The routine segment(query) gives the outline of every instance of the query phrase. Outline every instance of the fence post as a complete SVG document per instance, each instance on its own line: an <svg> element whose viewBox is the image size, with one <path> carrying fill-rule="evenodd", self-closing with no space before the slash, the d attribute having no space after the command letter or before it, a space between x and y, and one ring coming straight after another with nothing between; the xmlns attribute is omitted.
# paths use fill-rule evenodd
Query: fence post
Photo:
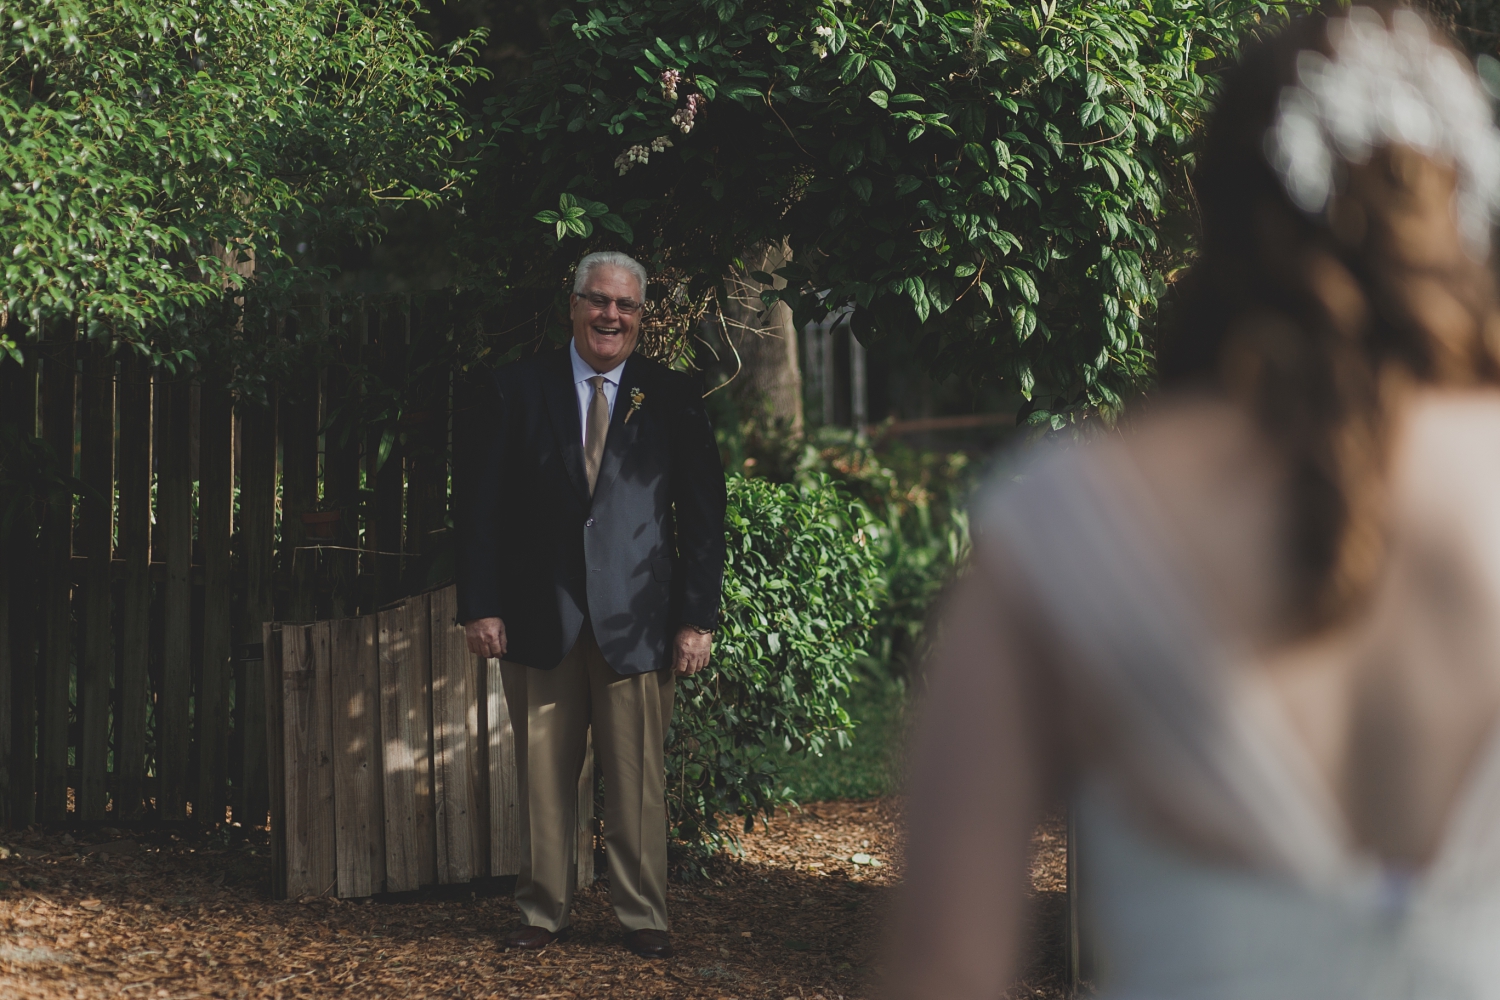
<svg viewBox="0 0 1500 1000"><path fill-rule="evenodd" d="M407 551L419 556L418 561L408 569L408 592L426 589L446 581L433 578L434 554L446 522L449 401L451 371L444 365L434 365L415 385L414 407L409 419L412 429L406 454L407 476ZM426 302L413 315L413 341L421 345L426 360L442 353L450 314L442 302L435 298Z"/></svg>
<svg viewBox="0 0 1500 1000"><path fill-rule="evenodd" d="M281 399L280 426L282 453L282 566L290 586L290 603L283 618L293 621L306 622L317 618L316 568L317 558L313 553L296 551L307 543L307 528L301 517L317 507L318 483L317 433L318 429L318 385L316 377L299 380Z"/></svg>
<svg viewBox="0 0 1500 1000"><path fill-rule="evenodd" d="M41 785L39 791L39 812L42 822L62 822L66 817L69 689L72 657L71 574L72 497L60 491L47 506L42 531L43 584L41 613L43 665L40 724ZM54 324L49 339L51 347L42 368L42 406L43 436L67 476L74 473L76 386L73 343L77 329L70 320Z"/></svg>
<svg viewBox="0 0 1500 1000"><path fill-rule="evenodd" d="M228 389L221 381L206 382L201 390L200 433L199 541L203 556L204 600L202 673L195 713L199 752L194 811L200 823L212 826L225 822L228 731L226 677L230 664L230 543L232 528L233 478L233 403Z"/></svg>
<svg viewBox="0 0 1500 1000"><path fill-rule="evenodd" d="M286 804L283 715L282 626L268 620L263 623L261 632L264 655L263 664L262 717L265 724L261 745L268 751L261 756L268 758L268 804L270 812L271 898L284 899L287 895L287 877Z"/></svg>
<svg viewBox="0 0 1500 1000"><path fill-rule="evenodd" d="M367 437L366 458L366 483L373 491L373 517L367 527L367 548L386 553L372 557L374 582L374 604L377 609L400 596L403 558L397 554L405 551L402 534L404 450L398 436L391 444L385 462L380 462L381 430L374 430ZM369 350L373 358L373 366L389 380L393 380L404 355L405 318L388 306L376 312L374 345Z"/></svg>
<svg viewBox="0 0 1500 1000"><path fill-rule="evenodd" d="M240 534L239 558L245 573L243 603L238 629L239 641L246 646L264 642L263 627L273 620L274 519L276 463L276 395L272 387L265 408L252 401L241 402ZM271 669L270 649L263 647L263 660L247 655L238 660L236 678L236 736L240 743L242 771L234 805L235 820L245 827L264 825L270 803L267 764L267 671Z"/></svg>
<svg viewBox="0 0 1500 1000"><path fill-rule="evenodd" d="M324 450L324 496L326 505L339 513L329 540L332 544L353 548L359 546L357 510L359 485L359 436L356 425L347 415L326 431ZM321 560L326 569L322 579L327 580L333 618L340 619L356 615L360 602L357 553L348 551L331 551ZM357 346L346 336L339 346L340 360L326 370L325 409L331 416L335 409L350 400L350 376L348 362L357 356Z"/></svg>
<svg viewBox="0 0 1500 1000"><path fill-rule="evenodd" d="M23 505L13 526L11 549L7 559L11 583L11 710L10 823L19 828L32 824L36 818L36 798L37 680L40 666L38 648L38 561L36 504ZM37 436L37 385L40 361L34 349L18 374L12 369L14 393L0 391L0 407L8 402L20 432L28 437Z"/></svg>
<svg viewBox="0 0 1500 1000"><path fill-rule="evenodd" d="M0 525L0 828L29 824L35 816L29 799L34 786L34 769L35 587L32 577L35 522L32 503L20 504L8 532ZM0 358L0 421L28 439L36 432L35 356L27 366ZM20 343L24 336L18 321L9 319L11 339Z"/></svg>
<svg viewBox="0 0 1500 1000"><path fill-rule="evenodd" d="M114 361L103 344L93 344L87 350L82 387L81 479L92 492L82 499L78 545L87 559L83 620L83 647L79 659L77 693L80 732L76 757L80 776L75 802L78 819L88 822L102 822L105 818L109 725L109 694L114 656L111 605L111 577L115 426L114 389Z"/></svg>
<svg viewBox="0 0 1500 1000"><path fill-rule="evenodd" d="M192 510L190 401L191 384L184 374L168 378L158 375L157 388L166 393L166 426L160 439L164 447L158 465L158 528L163 534L162 555L167 568L164 593L162 682L156 697L157 744L156 767L159 783L157 806L163 820L181 820L187 817L188 772L191 732L189 711L192 677L192 591L191 584Z"/></svg>
<svg viewBox="0 0 1500 1000"><path fill-rule="evenodd" d="M121 605L121 650L117 688L114 811L119 820L138 820L142 815L145 796L145 740L149 693L150 616L152 583L150 576L150 497L152 418L150 364L143 358L128 358L122 362L119 381L118 551L124 565Z"/></svg>

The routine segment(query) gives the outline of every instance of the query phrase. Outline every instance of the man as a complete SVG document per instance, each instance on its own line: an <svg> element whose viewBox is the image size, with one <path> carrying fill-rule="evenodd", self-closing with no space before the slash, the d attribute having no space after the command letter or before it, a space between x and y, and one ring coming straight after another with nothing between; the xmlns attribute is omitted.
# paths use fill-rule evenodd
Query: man
<svg viewBox="0 0 1500 1000"><path fill-rule="evenodd" d="M576 868L577 791L589 725L606 784L604 829L612 901L630 951L652 958L672 955L666 906L667 853L664 748L676 676L692 676L707 664L720 600L724 557L725 484L716 443L694 379L634 355L645 294L646 272L638 262L620 253L595 253L579 261L570 302L573 336L569 348L502 367L484 377L462 421L455 495L459 613L473 654L500 658L521 775L523 850L516 895L525 923L505 937L509 946L536 950L567 932Z"/></svg>

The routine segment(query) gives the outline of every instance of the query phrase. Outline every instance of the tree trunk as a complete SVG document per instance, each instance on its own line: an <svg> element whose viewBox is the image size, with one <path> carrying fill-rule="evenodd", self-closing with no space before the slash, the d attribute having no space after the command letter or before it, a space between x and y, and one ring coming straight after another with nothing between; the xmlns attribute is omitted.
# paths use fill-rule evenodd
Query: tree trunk
<svg viewBox="0 0 1500 1000"><path fill-rule="evenodd" d="M727 388L746 415L757 414L770 424L784 428L796 437L803 432L803 399L797 334L790 306L780 302L767 309L759 295L767 288L785 289L785 281L777 277L773 286L764 285L749 274L758 271L771 274L788 260L785 246L762 246L745 254L746 270L733 272L725 281L730 293L723 305L725 335L739 357L741 369Z"/></svg>

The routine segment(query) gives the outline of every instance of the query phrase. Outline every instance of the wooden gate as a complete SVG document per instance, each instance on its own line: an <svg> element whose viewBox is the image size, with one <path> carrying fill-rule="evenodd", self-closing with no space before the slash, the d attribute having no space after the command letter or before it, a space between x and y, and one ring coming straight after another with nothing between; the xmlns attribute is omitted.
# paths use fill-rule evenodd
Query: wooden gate
<svg viewBox="0 0 1500 1000"><path fill-rule="evenodd" d="M374 615L304 624L268 623L264 627L274 895L279 898L327 895L358 897L518 873L523 843L515 746L498 659L483 660L467 652L462 627L456 623L456 590L451 586L407 599ZM586 885L593 877L593 767L585 766L579 785L577 852L579 882Z"/></svg>

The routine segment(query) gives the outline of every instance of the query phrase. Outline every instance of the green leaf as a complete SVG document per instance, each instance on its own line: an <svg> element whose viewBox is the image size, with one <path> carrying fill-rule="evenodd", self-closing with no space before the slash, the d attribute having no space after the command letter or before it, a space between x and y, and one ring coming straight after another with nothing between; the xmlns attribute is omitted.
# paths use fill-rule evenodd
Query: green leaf
<svg viewBox="0 0 1500 1000"><path fill-rule="evenodd" d="M840 72L839 77L841 82L846 84L852 82L863 70L867 63L867 58L863 53L855 52L846 52L840 59Z"/></svg>
<svg viewBox="0 0 1500 1000"><path fill-rule="evenodd" d="M615 213L608 213L599 218L599 224L607 230L621 237L625 243L630 244L634 243L633 229L625 220Z"/></svg>
<svg viewBox="0 0 1500 1000"><path fill-rule="evenodd" d="M867 64L886 91L894 91L896 84L896 77L890 66L881 60L871 59Z"/></svg>
<svg viewBox="0 0 1500 1000"><path fill-rule="evenodd" d="M877 90L872 92L868 95L868 99L880 107L885 109L888 105L888 96L885 91Z"/></svg>

